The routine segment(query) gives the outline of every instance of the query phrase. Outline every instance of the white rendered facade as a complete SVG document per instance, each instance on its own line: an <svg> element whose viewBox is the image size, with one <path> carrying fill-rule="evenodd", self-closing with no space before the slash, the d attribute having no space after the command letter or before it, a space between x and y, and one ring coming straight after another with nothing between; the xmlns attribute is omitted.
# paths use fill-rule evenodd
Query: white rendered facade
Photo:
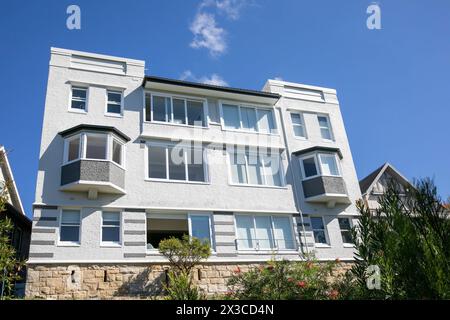
<svg viewBox="0 0 450 320"><path fill-rule="evenodd" d="M273 256L293 260L302 259L307 251L322 260L337 259L352 260L354 248L345 236L346 226L352 225L357 215L355 203L361 196L352 158L335 90L273 80L268 80L262 92L201 85L144 75L144 61L52 48L42 133L29 265L59 264L130 263L164 262L155 245L161 237L185 233L208 239L214 251L208 262L265 262ZM181 163L172 164L172 149L180 147ZM200 154L200 164L191 164L188 158Z"/></svg>

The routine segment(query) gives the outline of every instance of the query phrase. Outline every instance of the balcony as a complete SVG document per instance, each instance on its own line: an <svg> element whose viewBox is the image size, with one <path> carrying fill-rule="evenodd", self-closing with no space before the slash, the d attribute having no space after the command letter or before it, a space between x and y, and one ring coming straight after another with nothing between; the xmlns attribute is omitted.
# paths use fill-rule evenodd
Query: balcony
<svg viewBox="0 0 450 320"><path fill-rule="evenodd" d="M304 194L306 202L315 203L326 203L328 207L334 207L334 205L338 203L343 204L350 204L351 202L348 195L344 180L342 177L326 176L318 176L313 178L302 181L303 189Z"/></svg>
<svg viewBox="0 0 450 320"><path fill-rule="evenodd" d="M125 170L113 162L105 160L96 160L80 159L62 166L61 169L61 186L60 190L64 191L81 192L88 192L90 198L96 198L97 193L118 194L122 195L125 194Z"/></svg>

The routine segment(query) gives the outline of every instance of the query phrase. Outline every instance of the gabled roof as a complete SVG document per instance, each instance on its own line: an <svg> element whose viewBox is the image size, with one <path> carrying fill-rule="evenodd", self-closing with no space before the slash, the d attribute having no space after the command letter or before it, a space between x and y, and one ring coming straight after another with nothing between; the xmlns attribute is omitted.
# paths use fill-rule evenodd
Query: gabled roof
<svg viewBox="0 0 450 320"><path fill-rule="evenodd" d="M8 181L10 181L10 184L8 184L8 192L11 199L12 204L20 213L25 214L22 203L20 197L13 175L8 159L7 154L3 146L0 145L0 169L4 178Z"/></svg>
<svg viewBox="0 0 450 320"><path fill-rule="evenodd" d="M403 176L397 169L387 162L378 168L363 179L359 181L360 188L362 195L368 194L372 192L373 187L386 171L388 171L391 173L405 185L413 186L408 179Z"/></svg>

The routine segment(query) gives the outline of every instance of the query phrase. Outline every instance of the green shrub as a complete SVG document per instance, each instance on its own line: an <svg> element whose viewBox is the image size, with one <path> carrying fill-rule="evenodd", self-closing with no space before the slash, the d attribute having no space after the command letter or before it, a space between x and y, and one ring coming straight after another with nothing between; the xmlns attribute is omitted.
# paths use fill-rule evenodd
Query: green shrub
<svg viewBox="0 0 450 320"><path fill-rule="evenodd" d="M333 288L331 278L336 262L319 263L313 260L309 260L301 262L291 262L284 260L278 261L270 260L267 265L254 268L247 272L241 272L239 267L228 281L229 290L226 295L226 298L231 299L270 300L316 299L338 299L339 293Z"/></svg>
<svg viewBox="0 0 450 320"><path fill-rule="evenodd" d="M168 299L177 300L194 300L203 299L204 295L200 293L199 289L192 283L192 269L202 261L210 256L211 252L210 246L208 242L202 241L197 238L184 235L182 239L179 239L174 237L160 241L159 250L169 261L171 268L168 274L168 284L164 285L164 289L166 290Z"/></svg>

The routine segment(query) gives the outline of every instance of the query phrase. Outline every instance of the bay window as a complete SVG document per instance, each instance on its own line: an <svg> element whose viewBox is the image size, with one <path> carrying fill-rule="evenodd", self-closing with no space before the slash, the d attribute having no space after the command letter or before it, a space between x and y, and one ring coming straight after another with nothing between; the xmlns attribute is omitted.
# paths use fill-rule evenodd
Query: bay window
<svg viewBox="0 0 450 320"><path fill-rule="evenodd" d="M197 182L207 182L206 164L205 157L205 149L200 147L196 147L176 145L168 145L156 143L150 143L147 145L148 153L148 171L147 178L152 179Z"/></svg>
<svg viewBox="0 0 450 320"><path fill-rule="evenodd" d="M261 108L228 103L221 103L222 117L222 128L229 130L238 130L262 133L271 134L277 134L273 111L272 109Z"/></svg>
<svg viewBox="0 0 450 320"><path fill-rule="evenodd" d="M206 126L205 115L204 100L200 99L169 96L158 94L145 93L145 121L163 122L177 124L196 126Z"/></svg>
<svg viewBox="0 0 450 320"><path fill-rule="evenodd" d="M249 152L229 152L229 159L231 178L231 182L235 184L261 185L266 186L283 186L281 174L282 174L281 159L279 154L261 154Z"/></svg>
<svg viewBox="0 0 450 320"><path fill-rule="evenodd" d="M341 176L340 170L337 157L335 153L316 153L318 154L309 155L301 158L300 160L302 171L303 176L303 180L315 177L320 175L323 176Z"/></svg>
<svg viewBox="0 0 450 320"><path fill-rule="evenodd" d="M287 216L263 215L243 215L235 215L237 244L238 250L271 250L275 249L282 250L291 250L295 249L295 243L293 235L293 230L291 217Z"/></svg>
<svg viewBox="0 0 450 320"><path fill-rule="evenodd" d="M122 142L111 133L102 133L82 132L65 139L64 163L67 163L82 159L97 160L109 160L123 167L123 158L124 147Z"/></svg>

